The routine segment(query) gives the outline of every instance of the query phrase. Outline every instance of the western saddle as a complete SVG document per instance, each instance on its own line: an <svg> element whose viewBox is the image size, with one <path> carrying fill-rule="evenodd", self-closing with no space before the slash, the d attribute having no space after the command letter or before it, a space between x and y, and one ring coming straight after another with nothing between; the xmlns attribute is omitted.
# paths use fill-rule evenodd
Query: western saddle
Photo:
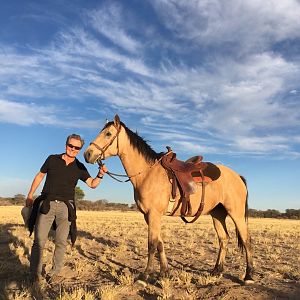
<svg viewBox="0 0 300 300"><path fill-rule="evenodd" d="M203 156L195 156L185 161L178 160L170 147L167 147L168 152L164 154L161 160L162 166L167 170L172 183L172 197L175 199L177 187L180 192L180 199L177 205L173 209L171 214L172 216L181 204L181 217L184 222L189 223L195 222L202 213L204 205L205 189L205 185L210 182L219 178L220 174L219 168L210 162L202 162ZM202 192L201 201L197 212L192 221L186 220L185 216L192 216L192 209L190 201L190 195L196 193L196 182L202 184Z"/></svg>

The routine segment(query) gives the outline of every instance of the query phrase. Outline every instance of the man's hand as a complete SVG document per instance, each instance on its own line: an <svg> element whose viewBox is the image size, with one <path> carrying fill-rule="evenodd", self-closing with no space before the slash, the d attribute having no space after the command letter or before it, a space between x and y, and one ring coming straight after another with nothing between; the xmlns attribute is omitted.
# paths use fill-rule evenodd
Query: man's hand
<svg viewBox="0 0 300 300"><path fill-rule="evenodd" d="M31 197L27 197L26 200L26 207L32 207L33 203L33 199Z"/></svg>
<svg viewBox="0 0 300 300"><path fill-rule="evenodd" d="M43 179L46 173L38 172L33 181L29 192L28 192L26 200L26 207L31 207L33 204L33 197L36 190Z"/></svg>
<svg viewBox="0 0 300 300"><path fill-rule="evenodd" d="M104 165L106 164L102 164L99 168L99 171L97 176L102 177L103 177L106 172L108 171L106 166Z"/></svg>
<svg viewBox="0 0 300 300"><path fill-rule="evenodd" d="M100 166L99 165L99 170L97 175L94 179L91 177L90 177L85 181L88 186L94 189L95 188L98 186L105 173L109 172L104 164Z"/></svg>

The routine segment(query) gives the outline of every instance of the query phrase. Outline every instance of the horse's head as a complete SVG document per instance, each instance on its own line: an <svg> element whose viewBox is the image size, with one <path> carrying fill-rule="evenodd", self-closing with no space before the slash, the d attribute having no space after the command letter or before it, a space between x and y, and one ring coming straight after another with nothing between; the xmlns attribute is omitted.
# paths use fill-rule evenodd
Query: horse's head
<svg viewBox="0 0 300 300"><path fill-rule="evenodd" d="M99 134L95 139L88 147L85 151L84 154L85 161L89 163L94 163L107 157L118 155L119 151L119 134L121 130L121 124L120 119L118 115L116 115L113 121L107 123Z"/></svg>

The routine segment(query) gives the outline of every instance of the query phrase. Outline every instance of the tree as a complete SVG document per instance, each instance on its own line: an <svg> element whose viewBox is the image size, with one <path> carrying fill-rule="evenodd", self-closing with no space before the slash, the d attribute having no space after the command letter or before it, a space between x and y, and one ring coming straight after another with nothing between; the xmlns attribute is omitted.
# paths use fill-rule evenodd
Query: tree
<svg viewBox="0 0 300 300"><path fill-rule="evenodd" d="M264 217L269 218L276 218L280 217L281 213L277 210L271 209L266 209L268 210L264 212Z"/></svg>
<svg viewBox="0 0 300 300"><path fill-rule="evenodd" d="M82 189L78 186L76 186L75 189L75 200L82 200L85 196L85 195Z"/></svg>
<svg viewBox="0 0 300 300"><path fill-rule="evenodd" d="M21 194L16 194L14 197L14 204L17 205L25 205L25 201L26 199L25 195Z"/></svg>
<svg viewBox="0 0 300 300"><path fill-rule="evenodd" d="M132 203L134 204L131 204L130 209L134 210L138 210L136 203Z"/></svg>
<svg viewBox="0 0 300 300"><path fill-rule="evenodd" d="M300 209L286 209L286 211L285 215L290 219L300 219Z"/></svg>

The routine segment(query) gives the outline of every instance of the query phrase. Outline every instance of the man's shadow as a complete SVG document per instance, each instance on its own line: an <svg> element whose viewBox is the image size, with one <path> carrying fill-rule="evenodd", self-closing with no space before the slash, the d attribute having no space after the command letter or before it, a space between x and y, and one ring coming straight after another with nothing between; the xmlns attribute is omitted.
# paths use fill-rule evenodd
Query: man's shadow
<svg viewBox="0 0 300 300"><path fill-rule="evenodd" d="M29 271L29 267L23 264L22 263L18 255L14 250L18 247L22 247L24 252L24 257L29 257L30 252L22 240L17 237L13 235L13 230L23 225L18 224L8 223L9 224L0 225L0 286L0 299L4 299L3 300L11 298L10 290L14 291L17 290L21 290L27 278ZM10 247L11 243L13 245L12 250Z"/></svg>

